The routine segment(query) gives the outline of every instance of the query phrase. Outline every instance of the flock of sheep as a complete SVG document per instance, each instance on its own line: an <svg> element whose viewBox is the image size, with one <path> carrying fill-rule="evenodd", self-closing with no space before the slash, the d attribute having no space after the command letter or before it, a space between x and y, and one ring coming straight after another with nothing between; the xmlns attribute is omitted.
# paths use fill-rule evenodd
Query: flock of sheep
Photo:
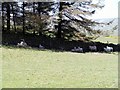
<svg viewBox="0 0 120 90"><path fill-rule="evenodd" d="M20 47L27 47L28 46L24 39L21 39L20 43L17 43L17 46ZM40 43L39 45L39 49L45 49L44 46L43 47Z"/></svg>
<svg viewBox="0 0 120 90"><path fill-rule="evenodd" d="M84 48L80 47L74 47L74 48L70 50L73 52L82 52L83 53L84 52ZM112 47L107 46L103 48L105 52L113 52L113 47ZM89 46L89 50L92 51L96 52L97 50L97 46L93 45L95 46Z"/></svg>
<svg viewBox="0 0 120 90"><path fill-rule="evenodd" d="M70 50L73 52L79 52L83 53L84 52L84 48L80 47L74 47L74 48ZM21 42L16 45L19 47L27 47L28 46L24 39L21 39ZM105 52L113 52L113 47L112 47L107 46L103 48ZM97 51L97 46L93 45L91 46L89 46L89 50L95 52ZM39 49L45 49L45 47L40 44L39 45Z"/></svg>

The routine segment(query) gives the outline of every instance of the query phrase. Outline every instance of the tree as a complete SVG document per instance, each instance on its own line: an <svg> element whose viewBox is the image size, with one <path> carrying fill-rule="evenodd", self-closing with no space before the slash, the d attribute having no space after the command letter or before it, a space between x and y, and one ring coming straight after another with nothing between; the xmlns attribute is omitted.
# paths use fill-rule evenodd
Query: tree
<svg viewBox="0 0 120 90"><path fill-rule="evenodd" d="M42 35L43 29L47 24L47 20L49 17L49 12L53 9L52 6L53 4L54 6L54 2L38 2L38 6L37 10L39 14L39 20L41 21L38 22L39 26L39 35Z"/></svg>
<svg viewBox="0 0 120 90"><path fill-rule="evenodd" d="M43 31L48 31L44 29L47 29L49 17L50 17L49 12L53 9L51 7L53 4L53 2L30 2L29 4L28 2L26 8L30 8L32 9L28 9L26 12L26 21L27 21L26 25L31 28L28 29L33 29L33 34L37 34L37 32L40 36L41 35L45 32Z"/></svg>
<svg viewBox="0 0 120 90"><path fill-rule="evenodd" d="M25 34L25 2L24 1L22 7L23 13L23 17L22 15L23 21L23 34Z"/></svg>
<svg viewBox="0 0 120 90"><path fill-rule="evenodd" d="M59 12L55 14L58 14L58 24L57 28L58 28L56 37L59 38L65 38L69 39L74 37L75 38L83 39L84 40L90 38L88 39L93 38L97 35L101 33L101 31L99 30L95 30L91 27L93 26L101 24L101 23L94 21L86 17L89 16L95 13L96 12L96 8L101 8L105 6L103 5L102 5L100 0L99 1L97 4L95 4L91 1L93 0L83 0L80 2L72 2L68 1L64 2L58 2L59 5L58 10L59 8Z"/></svg>
<svg viewBox="0 0 120 90"><path fill-rule="evenodd" d="M57 36L55 37L60 38L61 38L61 31L62 27L61 29L62 21L62 11L64 2L60 2L59 8L59 12L58 16L59 14L58 27Z"/></svg>
<svg viewBox="0 0 120 90"><path fill-rule="evenodd" d="M16 2L8 3L4 3L2 10L4 12L2 12L4 16L2 21L3 23L3 29L4 31L5 22L7 21L7 30L10 30L10 18L12 22L13 21L14 30L15 32L19 29L23 34L28 33L38 34L40 35L44 34L49 35L47 34L56 36L56 38L62 38L70 40L73 39L77 39L86 40L95 38L99 36L101 32L101 30L99 29L97 30L93 28L94 26L102 24L103 25L108 25L111 23L104 24L106 23L100 23L88 18L88 17L96 12L96 8L101 8L105 5L100 4L103 2L100 0L99 1L99 2L95 4L91 1L93 0L82 0L79 2L72 2L68 1L62 2L24 2L20 5ZM55 28L50 30L50 25L51 27L55 26ZM52 35L51 33L52 31ZM7 17L7 20L6 19Z"/></svg>
<svg viewBox="0 0 120 90"><path fill-rule="evenodd" d="M4 27L5 23L4 18L4 3L2 3L2 31L4 31Z"/></svg>
<svg viewBox="0 0 120 90"><path fill-rule="evenodd" d="M12 9L11 10L13 17L12 16L13 21L12 19L13 23L14 30L16 33L16 15L18 11L17 10L18 5L17 2L11 2L11 5Z"/></svg>
<svg viewBox="0 0 120 90"><path fill-rule="evenodd" d="M5 3L7 4L7 30L10 31L10 3L9 2Z"/></svg>
<svg viewBox="0 0 120 90"><path fill-rule="evenodd" d="M33 13L35 13L35 2L33 2ZM34 28L33 33L35 36L35 30Z"/></svg>

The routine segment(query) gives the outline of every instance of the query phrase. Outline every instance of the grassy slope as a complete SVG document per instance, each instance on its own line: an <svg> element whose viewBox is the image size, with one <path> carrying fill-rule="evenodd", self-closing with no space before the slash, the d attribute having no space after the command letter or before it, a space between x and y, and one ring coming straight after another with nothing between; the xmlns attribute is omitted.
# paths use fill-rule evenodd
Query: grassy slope
<svg viewBox="0 0 120 90"><path fill-rule="evenodd" d="M97 54L93 53L89 53L83 54L66 52L62 53L62 52L42 51L34 50L22 49L18 49L8 48L4 47L3 49L2 47L3 53L3 86L4 88L11 87L18 87L16 88L22 87L26 87L37 88L46 87L50 88L51 87L53 88L58 87L56 88L62 87L79 88L77 87L84 88L91 87L91 88L95 87L97 88L104 87L108 87L110 88L119 87L117 86L118 82L118 55L114 54L106 54L101 53Z"/></svg>
<svg viewBox="0 0 120 90"><path fill-rule="evenodd" d="M109 43L118 44L118 36L111 36L107 37L100 37L93 41L97 41L100 42L98 41L105 43L107 43L108 40ZM120 37L119 36L119 38L120 38Z"/></svg>

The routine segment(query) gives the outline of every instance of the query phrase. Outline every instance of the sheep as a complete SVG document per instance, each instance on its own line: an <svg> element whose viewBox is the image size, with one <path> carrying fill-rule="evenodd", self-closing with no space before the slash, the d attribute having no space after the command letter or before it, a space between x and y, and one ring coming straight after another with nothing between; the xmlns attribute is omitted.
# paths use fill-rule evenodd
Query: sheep
<svg viewBox="0 0 120 90"><path fill-rule="evenodd" d="M107 52L113 52L113 47L106 46L106 48L104 48L104 51Z"/></svg>
<svg viewBox="0 0 120 90"><path fill-rule="evenodd" d="M74 48L70 50L73 52L83 52L83 48L79 47L78 48L74 47Z"/></svg>
<svg viewBox="0 0 120 90"><path fill-rule="evenodd" d="M39 49L44 49L44 45L43 47L40 43L39 45Z"/></svg>
<svg viewBox="0 0 120 90"><path fill-rule="evenodd" d="M97 51L97 47L95 45L93 46L89 46L89 49L92 51Z"/></svg>
<svg viewBox="0 0 120 90"><path fill-rule="evenodd" d="M59 49L63 51L64 49L64 47L60 46Z"/></svg>
<svg viewBox="0 0 120 90"><path fill-rule="evenodd" d="M77 50L80 52L83 52L83 48L79 47L78 48Z"/></svg>
<svg viewBox="0 0 120 90"><path fill-rule="evenodd" d="M70 50L73 52L77 50L77 48L75 47L72 49Z"/></svg>
<svg viewBox="0 0 120 90"><path fill-rule="evenodd" d="M18 47L26 47L27 45L27 44L24 40L23 38L20 43L17 44Z"/></svg>

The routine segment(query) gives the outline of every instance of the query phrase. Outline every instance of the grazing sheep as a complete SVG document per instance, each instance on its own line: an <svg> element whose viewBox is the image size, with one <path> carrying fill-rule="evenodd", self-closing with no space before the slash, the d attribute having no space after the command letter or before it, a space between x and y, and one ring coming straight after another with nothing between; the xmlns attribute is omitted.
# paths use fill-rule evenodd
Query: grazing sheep
<svg viewBox="0 0 120 90"><path fill-rule="evenodd" d="M104 51L107 52L113 52L113 47L106 46L106 48L104 48Z"/></svg>
<svg viewBox="0 0 120 90"><path fill-rule="evenodd" d="M40 43L39 45L39 49L44 49L44 45L43 47Z"/></svg>
<svg viewBox="0 0 120 90"><path fill-rule="evenodd" d="M89 46L89 49L92 51L97 51L97 47L95 46Z"/></svg>
<svg viewBox="0 0 120 90"><path fill-rule="evenodd" d="M27 44L24 40L23 38L20 43L17 44L18 47L26 47L27 45Z"/></svg>
<svg viewBox="0 0 120 90"><path fill-rule="evenodd" d="M70 50L73 52L83 52L83 48L79 47L78 48L74 47L74 48Z"/></svg>

